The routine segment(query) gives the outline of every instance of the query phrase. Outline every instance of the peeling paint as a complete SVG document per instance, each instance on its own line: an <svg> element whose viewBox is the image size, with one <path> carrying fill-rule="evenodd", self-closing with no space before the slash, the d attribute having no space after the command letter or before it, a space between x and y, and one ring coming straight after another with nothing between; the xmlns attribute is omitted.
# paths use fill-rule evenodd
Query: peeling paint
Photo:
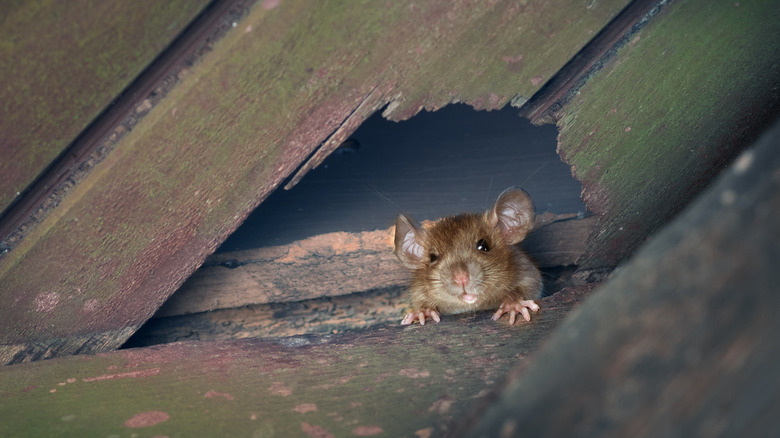
<svg viewBox="0 0 780 438"><path fill-rule="evenodd" d="M352 434L356 436L373 436L378 435L383 433L385 431L381 427L375 426L360 426L352 430Z"/></svg>
<svg viewBox="0 0 780 438"><path fill-rule="evenodd" d="M124 422L124 426L130 428L137 428L153 426L160 423L167 421L170 417L167 413L159 411L148 411L146 412L138 413L131 418Z"/></svg>
<svg viewBox="0 0 780 438"><path fill-rule="evenodd" d="M271 394L275 395L288 396L292 395L292 391L282 382L273 382L269 389L268 389Z"/></svg>
<svg viewBox="0 0 780 438"><path fill-rule="evenodd" d="M301 430L307 435L312 438L335 438L335 436L322 427L317 425L313 425L303 422L301 424Z"/></svg>
<svg viewBox="0 0 780 438"><path fill-rule="evenodd" d="M415 435L420 438L429 438L433 435L434 428L430 427L426 428L415 431Z"/></svg>
<svg viewBox="0 0 780 438"><path fill-rule="evenodd" d="M261 7L266 10L270 10L274 9L278 7L280 3L280 0L263 0L261 4Z"/></svg>
<svg viewBox="0 0 780 438"><path fill-rule="evenodd" d="M231 394L214 391L207 391L205 395L206 398L223 398L227 400L234 400L234 398Z"/></svg>
<svg viewBox="0 0 780 438"><path fill-rule="evenodd" d="M300 412L298 413L304 414L308 412L316 412L317 408L316 404L312 403L305 403L297 405L292 409L296 412Z"/></svg>
<svg viewBox="0 0 780 438"><path fill-rule="evenodd" d="M450 409L454 401L451 397L447 396L443 396L436 401L429 409L429 412L436 412L439 414L446 414Z"/></svg>
<svg viewBox="0 0 780 438"><path fill-rule="evenodd" d="M51 292L47 293L42 293L37 295L34 300L36 312L50 312L54 310L59 302L60 298L59 294L55 292Z"/></svg>
<svg viewBox="0 0 780 438"><path fill-rule="evenodd" d="M148 377L157 375L161 372L160 368L151 368L153 369L135 371L113 374L106 374L98 376L92 377L87 377L82 379L83 382L90 382L110 380L120 379L127 378L133 378Z"/></svg>
<svg viewBox="0 0 780 438"><path fill-rule="evenodd" d="M398 372L398 375L411 378L413 379L426 378L430 376L430 372L427 370L421 370L417 368L408 368L402 369Z"/></svg>

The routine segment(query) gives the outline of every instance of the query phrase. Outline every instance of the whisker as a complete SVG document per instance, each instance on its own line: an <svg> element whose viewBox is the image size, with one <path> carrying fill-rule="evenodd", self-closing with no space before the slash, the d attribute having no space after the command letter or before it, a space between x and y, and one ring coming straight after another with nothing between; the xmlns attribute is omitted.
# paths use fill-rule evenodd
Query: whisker
<svg viewBox="0 0 780 438"><path fill-rule="evenodd" d="M526 178L520 185L520 187L522 187L537 173L551 161L549 160L543 163L527 177Z"/></svg>
<svg viewBox="0 0 780 438"><path fill-rule="evenodd" d="M482 209L486 209L487 207L490 195L490 191L491 191L494 179L494 178L491 174L489 186L486 195L484 203L483 201L483 205Z"/></svg>
<svg viewBox="0 0 780 438"><path fill-rule="evenodd" d="M400 211L402 210L400 206L389 198L389 197L384 194L377 188L373 185L369 183L366 183L365 186L371 190L383 199L385 200L394 206Z"/></svg>

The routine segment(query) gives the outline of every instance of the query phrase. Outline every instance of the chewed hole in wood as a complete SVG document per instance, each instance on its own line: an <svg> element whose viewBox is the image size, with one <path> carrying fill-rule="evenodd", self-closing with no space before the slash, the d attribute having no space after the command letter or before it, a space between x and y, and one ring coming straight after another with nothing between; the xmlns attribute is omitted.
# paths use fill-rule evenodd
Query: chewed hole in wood
<svg viewBox="0 0 780 438"><path fill-rule="evenodd" d="M498 195L509 186L521 186L532 195L537 211L536 227L522 244L543 271L544 295L551 295L568 285L583 283L571 277L595 222L580 200L581 187L556 153L557 130L554 125L534 126L509 106L497 112L476 111L465 105L455 104L396 123L381 118L380 111L365 121L345 143L290 190L277 189L249 217L126 344L125 348L181 341L335 333L380 325L398 325L410 301L405 293L410 276L393 255L393 223L401 212L424 222L464 212L481 212L493 205Z"/></svg>

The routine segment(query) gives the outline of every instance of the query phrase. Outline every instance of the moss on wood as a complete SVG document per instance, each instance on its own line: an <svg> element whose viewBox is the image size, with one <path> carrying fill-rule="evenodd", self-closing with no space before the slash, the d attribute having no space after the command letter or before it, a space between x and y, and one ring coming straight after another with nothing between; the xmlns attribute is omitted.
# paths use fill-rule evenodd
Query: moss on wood
<svg viewBox="0 0 780 438"><path fill-rule="evenodd" d="M778 261L780 228L780 148L780 123L776 123L760 141L737 158L734 165L674 220L640 249L630 262L565 320L534 356L531 364L513 377L501 395L479 417L473 430L456 436L499 436L507 429L523 435L546 437L575 436L623 437L632 436L774 436L780 429L780 382L776 379L780 350L778 309L780 305Z"/></svg>
<svg viewBox="0 0 780 438"><path fill-rule="evenodd" d="M636 248L649 233L661 225L705 187L706 183L774 119L780 110L780 45L767 42L780 40L780 10L771 2L712 2L692 0L673 2L630 40L579 92L558 114L560 133L558 149L584 187L584 199L589 208L608 218L603 230L591 241L589 250L583 258L587 267L613 266Z"/></svg>
<svg viewBox="0 0 780 438"><path fill-rule="evenodd" d="M139 433L145 436L366 436L414 436L417 431L429 430L428 436L439 436L466 417L502 383L505 372L523 361L588 290L584 289L541 301L542 309L529 324L509 326L505 319L494 323L486 314L443 317L442 323L423 326L377 328L367 332L320 337L297 337L265 340L253 339L213 342L193 342L115 352L91 357L84 356L0 367L0 436L72 436L87 435L104 436Z"/></svg>

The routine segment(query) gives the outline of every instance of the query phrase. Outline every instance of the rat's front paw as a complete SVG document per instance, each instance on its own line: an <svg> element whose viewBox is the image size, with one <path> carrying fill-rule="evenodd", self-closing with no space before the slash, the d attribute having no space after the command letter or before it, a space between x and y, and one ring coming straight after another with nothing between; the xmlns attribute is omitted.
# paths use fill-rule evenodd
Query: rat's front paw
<svg viewBox="0 0 780 438"><path fill-rule="evenodd" d="M517 301L504 301L493 316L492 319L496 321L505 313L509 313L510 317L509 321L510 325L514 324L517 314L520 313L526 321L530 321L530 311L536 312L539 310L539 306L532 300L521 300Z"/></svg>
<svg viewBox="0 0 780 438"><path fill-rule="evenodd" d="M426 316L432 319L436 322L440 322L440 317L437 311L433 309L423 309L407 313L401 323L403 325L408 325L413 324L417 319L421 325L425 325L425 320Z"/></svg>

